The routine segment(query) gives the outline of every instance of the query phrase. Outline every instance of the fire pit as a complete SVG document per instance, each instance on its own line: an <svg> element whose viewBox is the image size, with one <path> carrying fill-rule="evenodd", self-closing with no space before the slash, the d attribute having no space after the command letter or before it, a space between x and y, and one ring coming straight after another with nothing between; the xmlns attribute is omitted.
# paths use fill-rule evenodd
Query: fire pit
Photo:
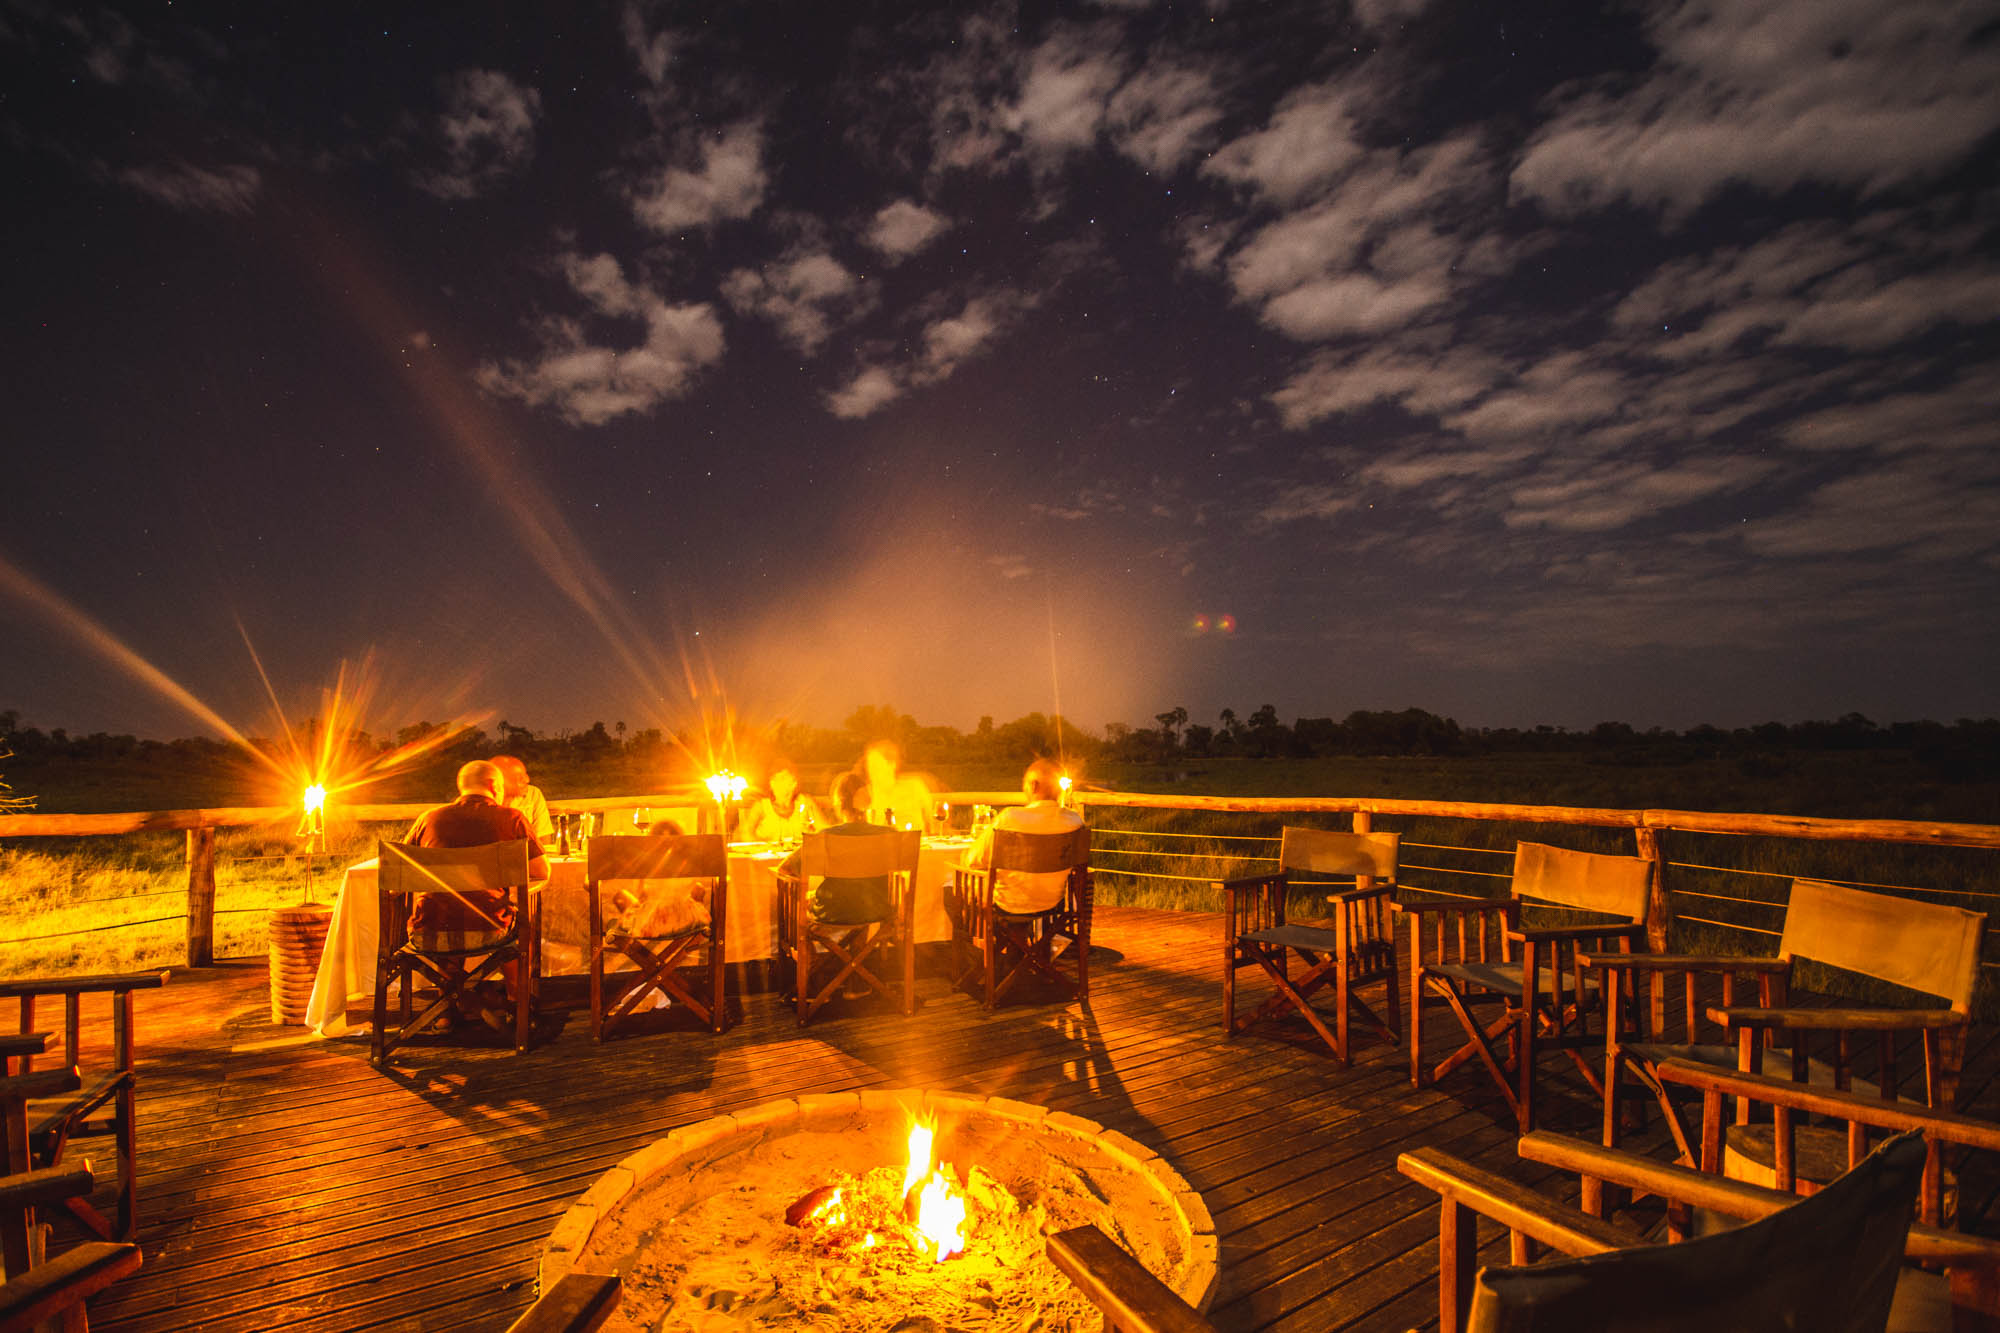
<svg viewBox="0 0 2000 1333"><path fill-rule="evenodd" d="M680 1128L610 1169L558 1220L540 1269L543 1290L572 1269L621 1274L625 1298L609 1329L777 1330L1099 1330L1103 1320L1045 1257L1045 1233L1087 1223L1100 1227L1192 1305L1207 1307L1217 1278L1217 1242L1201 1198L1156 1154L1125 1135L1079 1117L1005 1099L905 1090L789 1098ZM911 1130L935 1125L934 1145Z"/></svg>

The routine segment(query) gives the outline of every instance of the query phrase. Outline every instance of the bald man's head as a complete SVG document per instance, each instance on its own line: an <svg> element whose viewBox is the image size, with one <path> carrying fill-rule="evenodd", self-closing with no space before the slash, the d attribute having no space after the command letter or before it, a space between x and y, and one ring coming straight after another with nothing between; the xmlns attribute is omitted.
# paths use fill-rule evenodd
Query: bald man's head
<svg viewBox="0 0 2000 1333"><path fill-rule="evenodd" d="M497 799L502 789L502 774L494 763L482 760L472 760L463 765L457 773L457 789L460 794L483 794Z"/></svg>

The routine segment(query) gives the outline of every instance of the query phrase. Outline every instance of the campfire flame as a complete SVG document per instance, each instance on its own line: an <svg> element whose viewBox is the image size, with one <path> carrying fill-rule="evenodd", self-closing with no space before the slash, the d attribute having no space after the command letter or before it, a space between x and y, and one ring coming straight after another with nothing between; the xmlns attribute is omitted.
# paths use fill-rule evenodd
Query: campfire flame
<svg viewBox="0 0 2000 1333"><path fill-rule="evenodd" d="M786 1209L786 1224L811 1231L822 1244L870 1249L899 1234L916 1255L940 1263L964 1253L970 1235L968 1198L955 1179L951 1165L934 1166L935 1128L931 1122L918 1120L911 1123L900 1189L891 1195L894 1168L886 1165L871 1172L850 1191L840 1184L823 1184L809 1191Z"/></svg>
<svg viewBox="0 0 2000 1333"><path fill-rule="evenodd" d="M904 1190L906 1213L914 1212L911 1240L917 1251L940 1263L961 1253L965 1249L967 1212L964 1196L955 1189L946 1174L933 1168L934 1128L922 1121L913 1123L908 1139L908 1160L905 1171Z"/></svg>

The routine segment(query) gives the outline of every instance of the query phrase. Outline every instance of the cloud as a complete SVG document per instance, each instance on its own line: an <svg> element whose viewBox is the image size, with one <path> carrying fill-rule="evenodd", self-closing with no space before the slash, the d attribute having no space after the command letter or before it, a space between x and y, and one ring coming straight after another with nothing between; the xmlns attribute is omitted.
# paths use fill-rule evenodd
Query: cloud
<svg viewBox="0 0 2000 1333"><path fill-rule="evenodd" d="M758 123L746 121L684 143L678 156L681 164L662 167L651 179L633 189L630 197L635 218L648 228L663 233L710 226L718 222L749 217L762 204L769 182L763 160L764 134Z"/></svg>
<svg viewBox="0 0 2000 1333"><path fill-rule="evenodd" d="M1106 127L1113 145L1122 153L1149 170L1165 175L1199 153L1213 139L1215 127L1221 118L1220 100L1209 76L1190 66L1169 63L1144 66L1119 87L1106 109Z"/></svg>
<svg viewBox="0 0 2000 1333"><path fill-rule="evenodd" d="M248 213L261 193L262 176L256 168L245 165L232 165L211 169L184 162L125 168L114 173L118 182L183 212Z"/></svg>
<svg viewBox="0 0 2000 1333"><path fill-rule="evenodd" d="M621 33L642 75L656 88L663 84L674 57L676 43L671 33L666 31L652 32L648 27L646 7L634 2L628 2L621 16Z"/></svg>
<svg viewBox="0 0 2000 1333"><path fill-rule="evenodd" d="M723 278L722 293L735 309L769 319L792 345L808 356L818 350L835 326L863 315L873 302L873 290L824 250L793 251L778 262L759 270L737 269Z"/></svg>
<svg viewBox="0 0 2000 1333"><path fill-rule="evenodd" d="M1499 359L1469 348L1434 355L1380 348L1359 354L1327 351L1315 355L1269 396L1286 428L1301 429L1323 419L1382 403L1393 403L1417 414L1438 414L1464 405L1499 384L1509 372Z"/></svg>
<svg viewBox="0 0 2000 1333"><path fill-rule="evenodd" d="M868 366L856 373L844 387L826 396L827 409L835 416L844 419L863 419L903 395L904 389L893 370L882 366Z"/></svg>
<svg viewBox="0 0 2000 1333"><path fill-rule="evenodd" d="M1270 203L1293 204L1359 162L1367 151L1359 141L1349 108L1355 93L1327 85L1304 88L1288 96L1274 112L1265 128L1223 145L1203 166L1204 173L1249 189Z"/></svg>
<svg viewBox="0 0 2000 1333"><path fill-rule="evenodd" d="M1781 0L1720 6L1692 1L1665 7L1648 26L1658 57L1652 69L1617 90L1582 84L1559 99L1555 116L1534 136L1512 174L1513 195L1568 216L1623 200L1660 211L1675 224L1734 182L1775 193L1807 182L1849 188L1868 196L1933 177L1958 164L2000 126L2000 48L1982 36L1991 19L1978 5L1921 2L1885 5L1866 0Z"/></svg>
<svg viewBox="0 0 2000 1333"><path fill-rule="evenodd" d="M1973 453L1944 458L1926 452L1841 477L1818 487L1792 512L1741 525L1742 542L1760 556L1804 557L1896 551L1918 559L1957 562L1983 556L1990 561L2000 549L2000 479L1991 463Z"/></svg>
<svg viewBox="0 0 2000 1333"><path fill-rule="evenodd" d="M1254 513L1253 521L1264 526L1304 519L1328 519L1353 509L1357 502L1352 489L1341 490L1325 484L1312 483L1286 486Z"/></svg>
<svg viewBox="0 0 2000 1333"><path fill-rule="evenodd" d="M537 358L485 364L478 372L478 382L490 392L536 406L551 405L572 424L599 425L626 414L643 414L687 391L699 371L720 361L725 349L721 325L712 307L705 303L671 304L647 286L630 281L614 257L604 254L588 257L570 252L559 257L557 265L572 291L603 317L642 323L646 332L641 343L622 349L591 340L578 320L557 317L542 322L542 350Z"/></svg>
<svg viewBox="0 0 2000 1333"><path fill-rule="evenodd" d="M1882 454L1898 454L1920 449L1947 452L1991 450L1994 420L2000 419L2000 368L1988 362L1944 389L1893 394L1868 402L1846 401L1794 419L1783 427L1779 438L1795 449L1815 451L1869 450Z"/></svg>
<svg viewBox="0 0 2000 1333"><path fill-rule="evenodd" d="M952 226L950 219L943 213L909 199L898 199L880 209L874 216L863 238L892 265L919 252Z"/></svg>
<svg viewBox="0 0 2000 1333"><path fill-rule="evenodd" d="M1121 78L1121 66L1104 37L1096 32L1064 31L1044 41L1029 57L1017 96L999 117L1001 125L1019 135L1030 151L1046 161L1093 146L1105 116L1109 97Z"/></svg>
<svg viewBox="0 0 2000 1333"><path fill-rule="evenodd" d="M414 179L419 187L443 200L470 200L521 169L532 158L541 103L539 91L521 85L499 71L472 69L457 72L445 81L446 106L435 126L446 160L441 168L416 172Z"/></svg>
<svg viewBox="0 0 2000 1333"><path fill-rule="evenodd" d="M1942 251L1907 218L1892 212L1870 221L1889 224L1849 228L1818 222L1794 224L1757 243L1669 263L1625 297L1612 316L1619 327L1661 334L1646 349L1652 355L1672 362L1717 357L1746 346L1826 347L1852 352L1882 351L1945 324L1985 324L2000 307L2000 267L1952 251Z"/></svg>
<svg viewBox="0 0 2000 1333"><path fill-rule="evenodd" d="M1018 553L989 555L985 561L1001 579L1010 581L1031 576L1035 571L1025 556Z"/></svg>
<svg viewBox="0 0 2000 1333"><path fill-rule="evenodd" d="M1738 490L1770 474L1774 465L1765 459L1709 454L1677 458L1663 465L1638 462L1594 462L1570 469L1566 462L1554 460L1539 473L1510 492L1504 521L1509 528L1543 527L1566 532L1602 532L1720 493Z"/></svg>

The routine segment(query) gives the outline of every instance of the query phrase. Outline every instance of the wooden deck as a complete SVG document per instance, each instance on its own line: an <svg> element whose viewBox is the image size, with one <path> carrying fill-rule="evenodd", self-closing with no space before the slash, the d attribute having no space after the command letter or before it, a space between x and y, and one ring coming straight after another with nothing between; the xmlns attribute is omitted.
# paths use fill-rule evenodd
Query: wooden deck
<svg viewBox="0 0 2000 1333"><path fill-rule="evenodd" d="M722 1038L683 1029L592 1045L578 1014L523 1057L489 1046L411 1046L393 1075L369 1067L364 1038L322 1042L270 1024L262 961L178 973L163 990L139 995L142 1272L93 1303L101 1330L502 1329L531 1299L537 1257L556 1216L610 1164L679 1124L793 1093L920 1085L1017 1097L1099 1120L1161 1151L1202 1193L1221 1233L1222 1288L1210 1315L1228 1330L1406 1329L1435 1323L1435 1203L1394 1170L1400 1150L1431 1143L1523 1180L1563 1186L1514 1158L1512 1120L1481 1069L1463 1068L1440 1088L1411 1091L1403 1051L1365 1040L1352 1070L1281 1034L1221 1039L1216 917L1127 909L1100 909L1091 1005L1014 1005L992 1017L931 979L915 1020L880 1011L834 1012L803 1032L775 994L744 995L741 1020ZM1559 1056L1546 1061L1545 1127L1596 1137L1597 1102ZM1967 1058L1966 1109L1994 1115L1994 1032L1980 1028ZM1441 1010L1425 1035L1441 1054L1456 1029Z"/></svg>

